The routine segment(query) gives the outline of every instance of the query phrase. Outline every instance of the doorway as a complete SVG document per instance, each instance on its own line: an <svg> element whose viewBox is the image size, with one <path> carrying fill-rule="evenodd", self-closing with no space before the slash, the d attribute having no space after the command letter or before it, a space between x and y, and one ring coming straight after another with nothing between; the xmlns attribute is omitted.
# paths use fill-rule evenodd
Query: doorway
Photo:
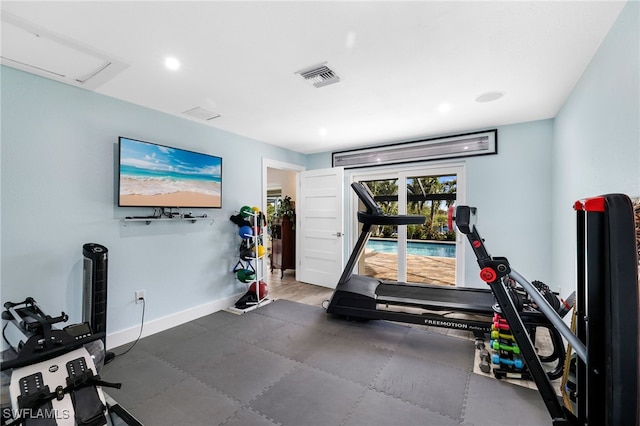
<svg viewBox="0 0 640 426"><path fill-rule="evenodd" d="M280 201L289 196L294 203L297 201L302 202L300 198L301 175L305 168L294 164L285 163L275 160L263 159L263 211L268 213L274 210ZM299 269L295 269L295 275L288 270L283 277L280 270L275 270L271 273L269 261L264 264L268 269L264 275L268 278L270 297L278 299L284 299L323 307L323 302L329 299L334 290L314 285L307 284L298 280ZM296 258L298 255L299 235L296 231ZM267 244L271 247L272 240L270 234L267 237ZM296 215L298 210L296 205Z"/></svg>
<svg viewBox="0 0 640 426"><path fill-rule="evenodd" d="M285 163L274 160L263 159L263 197L262 208L266 215L267 219L267 226L266 233L267 237L265 242L268 255L268 260L264 266L267 270L269 276L273 269L274 249L274 237L277 237L276 245L278 250L278 254L282 255L281 231L274 235L275 224L280 210L285 200L295 206L295 202L298 194L299 180L298 173L304 170L304 167L293 164ZM285 247L288 251L292 252L293 260L289 260L295 263L295 233L286 240L290 247ZM283 269L279 272L284 273Z"/></svg>

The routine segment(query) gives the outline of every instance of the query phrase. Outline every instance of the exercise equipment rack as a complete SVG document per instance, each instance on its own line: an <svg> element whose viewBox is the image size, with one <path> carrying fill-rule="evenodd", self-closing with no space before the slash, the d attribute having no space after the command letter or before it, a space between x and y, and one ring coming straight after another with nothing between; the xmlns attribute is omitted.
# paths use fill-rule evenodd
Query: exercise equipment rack
<svg viewBox="0 0 640 426"><path fill-rule="evenodd" d="M239 226L242 240L239 251L239 258L232 271L237 274L240 271L249 271L253 273L252 277L245 281L247 292L236 302L235 306L227 308L227 311L237 314L241 314L245 313L272 302L273 300L268 297L268 286L265 281L264 272L265 267L264 262L266 255L266 250L264 247L265 236L264 229L266 225L263 213L257 208L251 208L247 206L243 206L239 214L230 218ZM244 229L248 229L246 233L242 233ZM250 290L255 286L255 291Z"/></svg>

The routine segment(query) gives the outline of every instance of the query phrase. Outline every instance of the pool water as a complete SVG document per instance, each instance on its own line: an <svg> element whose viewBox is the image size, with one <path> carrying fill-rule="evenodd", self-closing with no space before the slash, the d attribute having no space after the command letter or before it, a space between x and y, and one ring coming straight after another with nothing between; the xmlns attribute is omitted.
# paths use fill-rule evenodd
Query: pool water
<svg viewBox="0 0 640 426"><path fill-rule="evenodd" d="M407 254L423 256L433 256L455 258L456 249L455 244L440 243L434 242L425 242L409 241L407 247ZM397 253L397 241L391 240L386 240L370 239L365 248L378 252L387 253Z"/></svg>

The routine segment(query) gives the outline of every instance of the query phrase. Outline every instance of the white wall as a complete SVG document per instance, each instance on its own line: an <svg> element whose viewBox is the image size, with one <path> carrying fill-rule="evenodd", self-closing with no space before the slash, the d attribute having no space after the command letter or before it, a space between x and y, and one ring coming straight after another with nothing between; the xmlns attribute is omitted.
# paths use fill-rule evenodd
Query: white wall
<svg viewBox="0 0 640 426"><path fill-rule="evenodd" d="M231 270L235 264L238 245L237 227L228 218L242 206L261 204L262 157L304 166L306 159L303 155L191 121L162 113L2 66L1 71L2 132L1 177L1 278L2 302L23 300L27 296L33 296L51 316L66 311L72 323L81 321L82 245L91 241L109 248L108 333L131 329L137 331L142 307L134 303L134 290L146 290L146 321L150 322L205 306L212 306L245 291L244 285L237 282ZM123 225L119 219L129 215L150 214L150 209L118 208L115 198L118 135L223 156L223 209L198 211L214 218L214 222L134 224Z"/></svg>
<svg viewBox="0 0 640 426"><path fill-rule="evenodd" d="M575 216L572 206L577 199L609 193L624 193L635 198L640 195L640 2L631 0L625 7L556 118L554 127L553 160L553 280L564 287L575 288L575 260L576 248Z"/></svg>

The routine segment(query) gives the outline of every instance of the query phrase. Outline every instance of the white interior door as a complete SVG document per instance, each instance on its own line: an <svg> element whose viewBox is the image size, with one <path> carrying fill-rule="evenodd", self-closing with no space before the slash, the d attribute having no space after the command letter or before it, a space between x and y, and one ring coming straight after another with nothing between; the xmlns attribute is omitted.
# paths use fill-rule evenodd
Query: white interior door
<svg viewBox="0 0 640 426"><path fill-rule="evenodd" d="M298 264L296 270L296 280L335 289L343 268L343 258L344 244L343 240L344 192L343 167L317 170L306 171L300 172L300 189L298 198L296 232L298 250L297 254Z"/></svg>

